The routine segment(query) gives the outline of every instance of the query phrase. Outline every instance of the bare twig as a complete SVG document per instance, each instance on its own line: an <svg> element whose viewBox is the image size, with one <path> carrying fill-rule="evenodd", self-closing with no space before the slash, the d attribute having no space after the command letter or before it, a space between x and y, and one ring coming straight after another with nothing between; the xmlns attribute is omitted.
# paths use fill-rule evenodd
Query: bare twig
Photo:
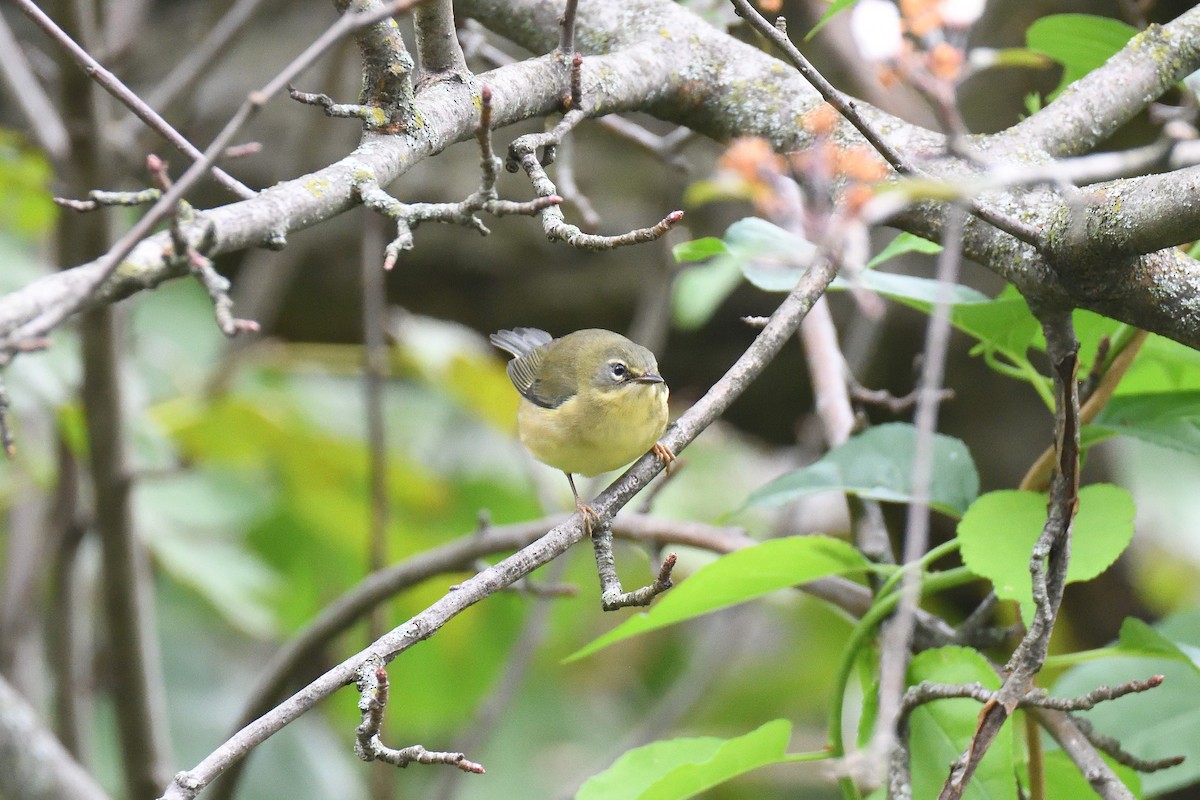
<svg viewBox="0 0 1200 800"><path fill-rule="evenodd" d="M562 554L585 535L583 520L574 515L535 542L466 581L400 627L394 629L370 647L334 667L293 696L244 727L192 769L178 774L162 795L166 799L191 798L270 735L298 718L316 703L353 679L366 658L377 656L389 659L435 633L450 619L481 600ZM721 379L668 429L660 441L677 454L718 417L765 367L795 332L804 316L836 275L836 266L828 260L817 260L773 314L772 319L747 350ZM601 524L631 500L664 465L657 455L647 454L590 504Z"/></svg>
<svg viewBox="0 0 1200 800"><path fill-rule="evenodd" d="M784 31L769 22L751 6L749 0L731 0L737 13L782 51L797 70L830 105L834 106L899 174L920 177L921 171L883 138L858 111L853 100L845 96L828 82L791 42ZM1036 228L1021 220L971 200L969 206L971 214L1028 244L1039 246L1043 237Z"/></svg>
<svg viewBox="0 0 1200 800"><path fill-rule="evenodd" d="M181 152L196 163L204 159L200 151L143 101L112 73L101 65L65 32L31 0L14 0L17 6L58 45L65 49L86 73L110 94L122 103ZM244 199L256 195L254 191L215 166L209 161L208 167L216 179L236 196Z"/></svg>
<svg viewBox="0 0 1200 800"><path fill-rule="evenodd" d="M671 574L676 562L676 556L673 552L664 558L655 579L651 584L636 590L624 591L616 571L612 542L611 523L594 525L591 535L600 582L602 607L607 612L630 606L648 606L654 598L672 587Z"/></svg>
<svg viewBox="0 0 1200 800"><path fill-rule="evenodd" d="M357 191L359 198L364 205L393 220L398 234L385 248L384 270L390 270L395 264L401 252L414 246L413 231L420 223L431 221L466 226L486 235L491 232L477 215L481 210L497 216L512 215L534 215L563 201L557 194L522 202L499 200L495 186L499 171L500 162L492 150L491 135L491 88L485 83L480 90L480 120L476 130L476 138L480 146L482 179L478 190L462 201L454 203L402 203L386 193L370 175L363 175L358 178Z"/></svg>
<svg viewBox="0 0 1200 800"><path fill-rule="evenodd" d="M60 206L78 212L89 212L104 207L132 207L154 203L162 196L162 190L155 188L149 188L144 190L132 191L110 191L93 189L89 191L87 200L77 200L70 198L54 197L53 201Z"/></svg>
<svg viewBox="0 0 1200 800"><path fill-rule="evenodd" d="M11 360L25 341L42 337L84 306L95 291L138 243L149 234L153 227L172 213L180 199L201 178L230 143L243 124L251 117L273 96L343 36L411 7L418 0L393 0L372 11L343 15L277 75L260 89L249 94L246 100L206 150L140 220L136 223L97 261L94 273L74 287L70 299L45 311L12 331L0 341L0 365ZM17 0L23 7L28 6L42 16L30 0Z"/></svg>
<svg viewBox="0 0 1200 800"><path fill-rule="evenodd" d="M849 391L851 398L857 402L881 407L894 414L899 414L912 408L917 402L918 392L915 390L904 396L898 397L885 390L873 390L862 385L850 374L847 379L850 384ZM953 389L944 386L938 391L937 398L938 402L946 402L954 399L955 393Z"/></svg>
<svg viewBox="0 0 1200 800"><path fill-rule="evenodd" d="M956 282L960 263L964 214L956 208L951 211L946 230L944 246L938 260L937 274L939 289L927 327L921 375L918 385L915 418L917 434L911 471L912 500L908 508L903 553L904 577L901 589L901 600L894 618L885 629L881 655L878 717L869 753L876 764L884 765L895 741L896 731L917 606L921 592L922 572L919 561L928 548L930 497L933 474L933 449L945 366L951 329L949 313L950 289Z"/></svg>
<svg viewBox="0 0 1200 800"><path fill-rule="evenodd" d="M1098 749L1103 751L1119 763L1141 772L1150 773L1182 764L1185 759L1182 755L1171 756L1158 759L1143 759L1126 752L1117 740L1094 731L1088 720L1076 717L1071 717L1084 737Z"/></svg>
<svg viewBox="0 0 1200 800"><path fill-rule="evenodd" d="M551 130L538 134L530 134L519 137L511 143L505 168L511 173L523 168L529 177L538 196L542 198L559 197L558 189L545 172L545 166L553 160L554 149L570 131L586 118L582 105L582 97L574 99L578 84L577 77L572 77L572 107ZM597 251L603 251L622 246L652 241L660 237L683 218L683 211L674 211L653 227L639 229L615 236L603 236L583 233L577 226L566 223L562 212L555 204L543 210L541 215L544 231L551 241L561 241L578 248ZM573 76L577 76L577 69L582 60L576 59ZM543 151L542 157L537 156L539 150Z"/></svg>
<svg viewBox="0 0 1200 800"><path fill-rule="evenodd" d="M560 37L557 50L558 56L564 60L571 59L575 54L575 22L578 0L566 0L565 8L559 19Z"/></svg>
<svg viewBox="0 0 1200 800"><path fill-rule="evenodd" d="M35 76L22 48L4 18L0 15L0 76L9 87L12 96L20 106L38 144L53 160L67 157L70 145L63 119Z"/></svg>
<svg viewBox="0 0 1200 800"><path fill-rule="evenodd" d="M1035 611L1027 633L1012 655L1005 669L1006 677L1000 691L985 705L971 746L955 761L938 800L955 800L960 797L975 769L1003 725L1030 689L1044 662L1064 589L1070 553L1071 527L1078 505L1079 473L1079 409L1076 380L1078 342L1072 328L1070 312L1055 310L1041 314L1054 379L1056 403L1056 471L1051 483L1047 520L1031 555L1030 566Z"/></svg>
<svg viewBox="0 0 1200 800"><path fill-rule="evenodd" d="M1082 731L1087 722L1063 712L1040 708L1032 708L1027 711L1046 729L1073 761L1096 793L1104 800L1134 800L1133 794L1115 774L1112 769Z"/></svg>
<svg viewBox="0 0 1200 800"><path fill-rule="evenodd" d="M426 0L416 6L414 13L414 28L416 36L417 61L422 71L421 86L433 81L466 76L468 72L464 54L457 36L452 3L448 0Z"/></svg>
<svg viewBox="0 0 1200 800"><path fill-rule="evenodd" d="M1100 356L1097 357L1097 364L1093 366L1093 372L1098 368L1102 370L1102 375L1092 388L1079 412L1080 425L1087 424L1093 421L1108 403L1121 380L1127 372L1148 336L1147 332L1138 330L1134 333L1106 367L1099 364ZM1054 446L1047 448L1031 466L1021 481L1020 488L1031 491L1045 491L1055 467L1056 452Z"/></svg>
<svg viewBox="0 0 1200 800"><path fill-rule="evenodd" d="M289 87L289 95L291 99L304 104L320 107L329 118L346 118L359 119L365 126L378 123L380 118L379 110L374 106L358 103L337 103L330 96L323 93L311 93L301 91L293 87Z"/></svg>
<svg viewBox="0 0 1200 800"><path fill-rule="evenodd" d="M355 754L364 761L379 761L403 768L412 763L429 764L446 764L454 766L465 772L483 774L485 770L482 765L468 760L463 753L427 751L421 744L398 749L390 748L382 743L380 733L384 712L388 701L389 685L382 659L374 658L366 660L358 672L357 687L361 695L359 705L363 720L356 730Z"/></svg>
<svg viewBox="0 0 1200 800"><path fill-rule="evenodd" d="M82 334L84 375L83 398L88 434L91 479L94 488L95 522L101 540L108 651L124 768L131 796L151 797L169 773L164 690L150 591L152 586L148 562L133 529L130 476L126 443L126 429L119 377L119 346L115 329L114 308L101 308L84 316Z"/></svg>

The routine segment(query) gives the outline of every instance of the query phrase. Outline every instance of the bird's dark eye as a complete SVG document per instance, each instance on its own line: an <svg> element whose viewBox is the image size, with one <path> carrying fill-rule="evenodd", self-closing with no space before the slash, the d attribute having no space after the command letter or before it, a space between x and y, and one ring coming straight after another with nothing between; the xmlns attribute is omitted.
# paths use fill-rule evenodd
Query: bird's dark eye
<svg viewBox="0 0 1200 800"><path fill-rule="evenodd" d="M614 379L620 381L625 380L628 376L628 369L626 365L620 362L614 362L610 364L611 375Z"/></svg>

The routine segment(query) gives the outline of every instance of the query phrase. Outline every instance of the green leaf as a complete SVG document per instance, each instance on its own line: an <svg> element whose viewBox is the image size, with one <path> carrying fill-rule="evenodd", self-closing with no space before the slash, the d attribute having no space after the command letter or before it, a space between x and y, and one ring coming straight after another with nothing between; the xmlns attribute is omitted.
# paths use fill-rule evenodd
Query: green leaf
<svg viewBox="0 0 1200 800"><path fill-rule="evenodd" d="M809 41L835 16L839 13L852 5L857 0L833 0L819 21L809 32L804 39L805 42Z"/></svg>
<svg viewBox="0 0 1200 800"><path fill-rule="evenodd" d="M825 576L868 570L872 566L856 549L846 542L823 536L799 536L772 540L728 554L701 568L666 594L647 612L639 613L569 656L567 662L578 660L616 642L671 625Z"/></svg>
<svg viewBox="0 0 1200 800"><path fill-rule="evenodd" d="M1129 371L1117 387L1116 395L1163 393L1162 392L1200 391L1200 352L1158 335L1150 335L1145 341Z"/></svg>
<svg viewBox="0 0 1200 800"><path fill-rule="evenodd" d="M684 253L699 257L706 252L715 257L707 264L685 270L675 283L672 301L674 322L684 329L694 329L704 324L742 280L742 270L750 263L771 264L789 270L799 265L806 266L817 250L812 243L765 220L749 216L730 225L721 240L699 240L705 244L689 243L697 246Z"/></svg>
<svg viewBox="0 0 1200 800"><path fill-rule="evenodd" d="M746 502L746 507L783 505L805 495L826 491L840 491L873 500L903 503L912 502L911 472L916 439L916 427L905 423L891 423L871 428L829 451L814 464L780 477L753 493ZM930 506L953 517L960 517L978 496L979 478L969 451L959 439L936 433L934 440L932 482L930 489Z"/></svg>
<svg viewBox="0 0 1200 800"><path fill-rule="evenodd" d="M748 217L735 222L728 227L723 238L731 254L744 261L752 259L772 259L788 265L806 264L816 252L816 246L802 237L760 218Z"/></svg>
<svg viewBox="0 0 1200 800"><path fill-rule="evenodd" d="M715 237L706 237L678 244L672 248L673 256L677 262L685 262L702 261L712 257L726 255L729 251L723 240Z"/></svg>
<svg viewBox="0 0 1200 800"><path fill-rule="evenodd" d="M21 137L10 131L0 131L0 197L5 199L0 205L0 232L12 232L29 241L48 232L58 215L58 207L53 203L50 187L55 173L45 156L22 143Z"/></svg>
<svg viewBox="0 0 1200 800"><path fill-rule="evenodd" d="M1127 435L1157 445L1192 454L1200 454L1200 391L1186 391L1135 395L1124 395L1113 397L1090 426L1109 433Z"/></svg>
<svg viewBox="0 0 1200 800"><path fill-rule="evenodd" d="M707 264L691 268L681 272L673 286L672 302L673 320L678 327L685 330L693 330L702 326L711 318L721 304L742 281L741 271L729 258L715 258Z"/></svg>
<svg viewBox="0 0 1200 800"><path fill-rule="evenodd" d="M711 737L680 738L655 742L626 752L608 769L586 781L576 796L577 800L680 800L691 797L742 774L766 765L800 760L785 753L791 734L791 723L782 719L766 723L752 732L730 739Z"/></svg>
<svg viewBox="0 0 1200 800"><path fill-rule="evenodd" d="M958 533L963 561L971 571L991 581L998 597L1019 601L1023 617L1027 622L1032 619L1033 605L1029 565L1032 549L1046 521L1046 495L1027 491L998 491L979 496L959 522ZM1126 490L1110 484L1093 484L1080 490L1080 508L1073 525L1074 532L1067 582L1089 581L1108 568L1131 542L1133 530L1134 506L1132 498Z"/></svg>
<svg viewBox="0 0 1200 800"><path fill-rule="evenodd" d="M1167 658L1186 663L1200 674L1200 647L1182 642L1174 641L1141 620L1131 617L1124 620L1121 627L1115 654L1120 655L1146 657Z"/></svg>
<svg viewBox="0 0 1200 800"><path fill-rule="evenodd" d="M278 633L278 622L270 604L284 584L279 576L251 550L242 533L257 518L265 513L273 499L268 488L248 475L214 471L191 471L159 480L139 482L133 497L138 529L155 532L145 539L157 562L181 584L190 586L236 627L255 636L268 637Z"/></svg>
<svg viewBox="0 0 1200 800"><path fill-rule="evenodd" d="M1058 14L1037 19L1026 32L1026 42L1029 49L1042 54L1062 64L1064 69L1061 81L1050 95L1050 99L1056 96L1067 86L1100 66L1128 43L1137 32L1135 28L1115 19L1085 14Z"/></svg>
<svg viewBox="0 0 1200 800"><path fill-rule="evenodd" d="M873 258L865 266L870 269L902 254L913 252L925 254L936 254L942 251L941 245L907 232L901 232Z"/></svg>
<svg viewBox="0 0 1200 800"><path fill-rule="evenodd" d="M980 704L972 699L959 698L932 701L913 711L910 720L912 797L929 798L937 796L945 780L949 764L965 751L973 736L978 722ZM948 684L979 683L992 690L1000 688L999 678L983 656L974 650L962 647L944 647L921 652L913 657L908 670L908 681L911 686L923 681ZM1017 796L1013 759L1012 725L1004 725L982 761L962 797L977 800L1014 800Z"/></svg>

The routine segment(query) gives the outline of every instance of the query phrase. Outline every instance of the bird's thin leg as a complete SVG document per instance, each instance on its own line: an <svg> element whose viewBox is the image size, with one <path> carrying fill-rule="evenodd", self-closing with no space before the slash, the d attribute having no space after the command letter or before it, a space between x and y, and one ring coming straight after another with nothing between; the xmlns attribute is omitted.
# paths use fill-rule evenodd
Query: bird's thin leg
<svg viewBox="0 0 1200 800"><path fill-rule="evenodd" d="M588 504L583 501L575 485L572 474L565 472L574 496L576 507L578 512L582 517L586 533L591 534L593 522L599 523L599 516Z"/></svg>

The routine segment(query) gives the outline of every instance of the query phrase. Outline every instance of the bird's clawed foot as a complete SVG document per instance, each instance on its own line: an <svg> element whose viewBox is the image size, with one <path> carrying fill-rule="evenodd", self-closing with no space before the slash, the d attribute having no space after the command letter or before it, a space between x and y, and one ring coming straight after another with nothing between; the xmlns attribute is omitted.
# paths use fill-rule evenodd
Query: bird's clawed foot
<svg viewBox="0 0 1200 800"><path fill-rule="evenodd" d="M666 474L670 475L671 468L677 457L670 447L657 441L652 447L651 452L662 462Z"/></svg>

